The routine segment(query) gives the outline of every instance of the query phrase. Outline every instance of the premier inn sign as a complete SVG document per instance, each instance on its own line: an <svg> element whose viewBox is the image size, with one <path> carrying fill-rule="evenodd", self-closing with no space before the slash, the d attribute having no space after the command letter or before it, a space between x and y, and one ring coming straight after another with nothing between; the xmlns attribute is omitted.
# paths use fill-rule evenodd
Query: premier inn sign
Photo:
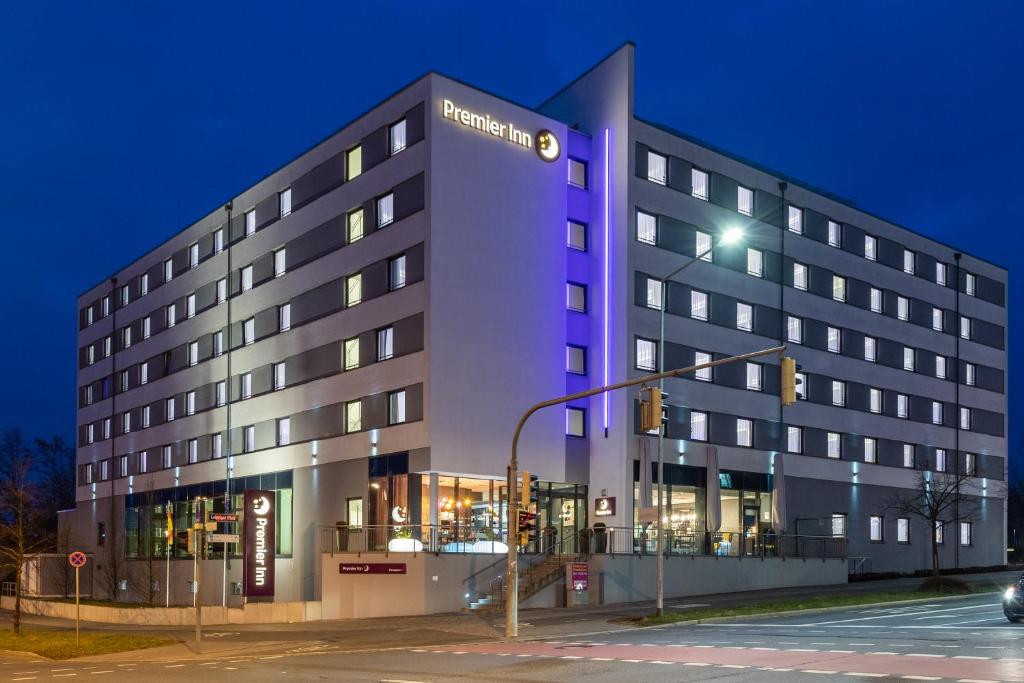
<svg viewBox="0 0 1024 683"><path fill-rule="evenodd" d="M244 493L244 595L250 597L272 597L274 593L274 574L276 550L275 510L275 493L270 491L247 489Z"/></svg>
<svg viewBox="0 0 1024 683"><path fill-rule="evenodd" d="M533 135L510 121L504 122L493 118L489 115L475 112L457 105L452 100L442 99L442 114L444 119L452 121L463 126L475 129L493 137L524 148L533 148L543 161L554 162L560 155L560 144L554 133L549 130L542 130Z"/></svg>

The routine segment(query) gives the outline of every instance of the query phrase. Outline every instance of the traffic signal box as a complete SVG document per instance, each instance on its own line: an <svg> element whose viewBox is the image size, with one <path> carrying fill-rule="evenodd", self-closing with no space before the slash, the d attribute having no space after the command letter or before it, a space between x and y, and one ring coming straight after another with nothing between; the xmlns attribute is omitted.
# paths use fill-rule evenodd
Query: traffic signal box
<svg viewBox="0 0 1024 683"><path fill-rule="evenodd" d="M538 479L537 475L531 475L527 470L521 473L520 482L519 499L520 509L517 513L517 532L519 536L519 546L524 547L539 538L536 505L538 501L538 488L536 484Z"/></svg>
<svg viewBox="0 0 1024 683"><path fill-rule="evenodd" d="M643 387L640 392L640 407L641 429L645 432L655 431L661 428L662 420L662 393L660 389L656 387Z"/></svg>
<svg viewBox="0 0 1024 683"><path fill-rule="evenodd" d="M781 399L782 405L786 406L794 404L797 400L797 387L803 382L796 375L799 368L794 358L786 357L782 357L781 362Z"/></svg>

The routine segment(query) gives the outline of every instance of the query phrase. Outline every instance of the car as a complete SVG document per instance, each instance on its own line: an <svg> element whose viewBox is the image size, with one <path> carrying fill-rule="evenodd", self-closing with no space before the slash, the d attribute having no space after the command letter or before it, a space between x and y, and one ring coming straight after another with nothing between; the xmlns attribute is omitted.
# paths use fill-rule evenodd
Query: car
<svg viewBox="0 0 1024 683"><path fill-rule="evenodd" d="M1024 575L1021 575L1011 586L1006 589L1003 596L1003 611L1007 619L1012 623L1019 623L1024 616Z"/></svg>

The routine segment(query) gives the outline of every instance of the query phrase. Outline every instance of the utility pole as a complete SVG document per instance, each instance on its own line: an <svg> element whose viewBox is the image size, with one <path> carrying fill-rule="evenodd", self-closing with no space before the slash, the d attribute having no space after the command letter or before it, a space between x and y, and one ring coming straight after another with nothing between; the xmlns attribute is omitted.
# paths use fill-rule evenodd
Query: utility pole
<svg viewBox="0 0 1024 683"><path fill-rule="evenodd" d="M195 642L197 654L201 652L201 615L200 582L201 567L200 558L203 546L203 526L202 521L196 521L193 526L194 542L194 583L193 581L195 612ZM195 505L196 514L194 519L199 520L203 519L203 497L197 497Z"/></svg>
<svg viewBox="0 0 1024 683"><path fill-rule="evenodd" d="M225 248L227 252L226 257L225 295L226 311L226 347L225 404L226 422L224 443L225 475L225 489L224 512L228 514L231 510L231 412L231 356L232 350L231 327L231 276L232 262L231 255L231 228L233 205L233 201L228 201L224 206L227 217L224 229ZM229 564L228 559L229 544L224 542L222 546L223 553L222 576L222 607L227 608L227 591Z"/></svg>

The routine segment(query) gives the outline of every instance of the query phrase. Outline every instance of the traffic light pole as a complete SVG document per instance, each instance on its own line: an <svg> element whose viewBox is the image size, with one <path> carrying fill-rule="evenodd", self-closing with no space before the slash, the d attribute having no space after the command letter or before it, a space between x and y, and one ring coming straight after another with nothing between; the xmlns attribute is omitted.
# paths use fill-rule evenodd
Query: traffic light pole
<svg viewBox="0 0 1024 683"><path fill-rule="evenodd" d="M517 561L518 546L517 529L513 530L513 524L517 524L519 505L517 499L516 472L518 471L517 450L519 437L528 418L542 408L554 406L624 388L650 383L671 377L678 377L706 369L748 360L766 355L781 354L786 350L786 346L777 346L749 353L677 369L651 374L617 383L552 399L533 405L521 416L514 431L508 475L508 558L506 582L506 605L505 638L514 638L518 636L518 584Z"/></svg>

